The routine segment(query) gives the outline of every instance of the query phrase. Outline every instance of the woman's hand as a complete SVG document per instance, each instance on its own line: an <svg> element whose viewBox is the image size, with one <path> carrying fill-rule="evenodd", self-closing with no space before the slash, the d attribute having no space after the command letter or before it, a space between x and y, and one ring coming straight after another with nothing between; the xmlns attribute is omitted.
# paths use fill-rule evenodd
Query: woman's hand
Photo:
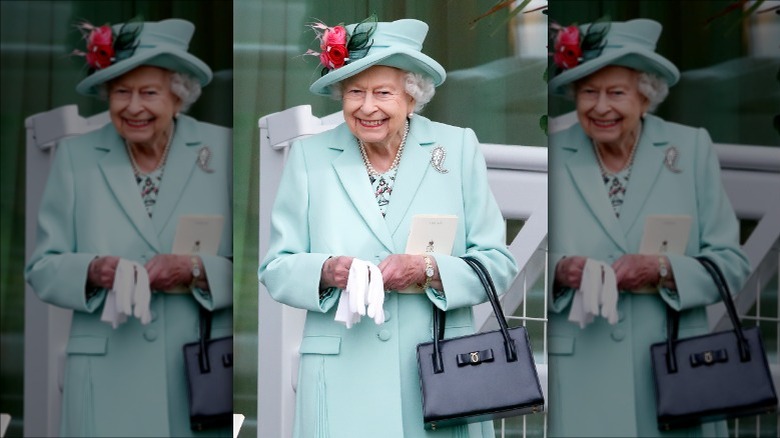
<svg viewBox="0 0 780 438"><path fill-rule="evenodd" d="M179 286L186 286L190 284L192 280L192 267L191 256L178 254L158 254L144 265L148 273L150 286L151 290L169 291ZM184 290L174 292L184 293Z"/></svg>
<svg viewBox="0 0 780 438"><path fill-rule="evenodd" d="M581 283L585 264L586 264L587 258L583 256L568 256L559 261L556 266L554 283L557 288L567 288L578 289Z"/></svg>
<svg viewBox="0 0 780 438"><path fill-rule="evenodd" d="M622 256L611 265L615 272L618 290L624 290L642 292L651 290L656 291L655 287L659 284L660 279L659 268L659 260L657 255L635 254L627 254ZM668 260L666 265L669 266Z"/></svg>
<svg viewBox="0 0 780 438"><path fill-rule="evenodd" d="M385 290L403 290L415 285L424 284L426 280L425 270L426 266L423 255L398 254L392 254L383 260L378 266L383 276L384 286ZM438 290L442 290L442 285L435 257L429 256L434 270L434 275L431 281L430 286Z"/></svg>
<svg viewBox="0 0 780 438"><path fill-rule="evenodd" d="M320 286L320 290L324 290L331 287L345 289L347 285L349 274L349 270L352 263L353 257L343 256L329 257L323 264L321 272Z"/></svg>
<svg viewBox="0 0 780 438"><path fill-rule="evenodd" d="M121 257L113 256L102 256L94 259L89 263L88 272L87 285L90 287L95 287L111 289L113 286L117 267Z"/></svg>

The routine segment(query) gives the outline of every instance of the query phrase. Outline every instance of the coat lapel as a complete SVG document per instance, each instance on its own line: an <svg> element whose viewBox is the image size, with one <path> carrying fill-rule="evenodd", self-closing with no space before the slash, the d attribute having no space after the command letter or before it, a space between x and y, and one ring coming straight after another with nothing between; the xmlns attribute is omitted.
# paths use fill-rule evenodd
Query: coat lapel
<svg viewBox="0 0 780 438"><path fill-rule="evenodd" d="M107 152L99 161L99 166L108 186L114 195L119 205L124 211L138 232L155 250L160 251L160 243L153 225L147 213L134 177L128 153L121 138L116 132L112 124L108 124L104 129L104 134L100 143L96 148Z"/></svg>
<svg viewBox="0 0 780 438"><path fill-rule="evenodd" d="M663 147L669 143L662 126L654 116L646 116L643 129L634 160L635 164L632 168L625 197L625 202L621 208L619 221L624 232L626 235L635 223L642 212L647 199L654 186L662 168L664 159Z"/></svg>
<svg viewBox="0 0 780 438"><path fill-rule="evenodd" d="M572 178L578 191L586 204L607 234L622 251L627 251L627 244L625 236L612 207L599 172L599 166L591 142L579 128L576 134L578 138L569 145L563 147L575 151L566 161L566 167ZM565 214L565 212L559 212L556 214Z"/></svg>
<svg viewBox="0 0 780 438"><path fill-rule="evenodd" d="M205 145L201 142L197 125L193 119L183 115L178 118L174 135L165 166L161 186L152 216L152 222L158 233L162 232L176 208L196 166L200 149L204 147L214 147L214 145Z"/></svg>
<svg viewBox="0 0 780 438"><path fill-rule="evenodd" d="M410 130L402 157L400 161L395 183L386 214L386 225L390 233L394 235L407 213L430 166L431 159L430 154L431 146L435 144L430 128L430 121L420 116L416 116L411 123Z"/></svg>
<svg viewBox="0 0 780 438"><path fill-rule="evenodd" d="M330 148L342 151L340 155L333 161L332 165L344 190L355 208L380 242L384 245L389 252L394 252L394 245L386 223L380 212L367 175L366 170L355 139L344 124L336 128L334 141Z"/></svg>

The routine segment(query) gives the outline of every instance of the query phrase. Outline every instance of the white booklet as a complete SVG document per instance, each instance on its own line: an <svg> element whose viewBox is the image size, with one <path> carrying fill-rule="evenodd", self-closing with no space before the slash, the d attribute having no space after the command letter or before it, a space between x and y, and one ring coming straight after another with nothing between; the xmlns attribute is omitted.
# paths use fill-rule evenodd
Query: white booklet
<svg viewBox="0 0 780 438"><path fill-rule="evenodd" d="M177 227L172 250L172 254L195 254L199 253L209 255L216 255L219 247L224 221L224 216L220 215L186 215L180 217Z"/></svg>
<svg viewBox="0 0 780 438"><path fill-rule="evenodd" d="M651 215L646 218L644 231L639 251L640 254L659 254L663 253L684 254L689 238L692 217L688 215Z"/></svg>
<svg viewBox="0 0 780 438"><path fill-rule="evenodd" d="M417 254L432 253L451 254L454 243L458 219L457 215L448 215L419 214L413 216L405 252L407 254Z"/></svg>

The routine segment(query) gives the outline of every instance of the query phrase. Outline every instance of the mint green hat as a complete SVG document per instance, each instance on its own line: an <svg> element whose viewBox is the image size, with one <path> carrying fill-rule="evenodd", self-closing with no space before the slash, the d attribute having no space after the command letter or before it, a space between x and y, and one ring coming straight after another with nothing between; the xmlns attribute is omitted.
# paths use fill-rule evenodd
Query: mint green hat
<svg viewBox="0 0 780 438"><path fill-rule="evenodd" d="M662 25L655 21L647 19L635 19L624 22L612 22L605 37L605 45L599 56L582 62L577 66L563 71L550 80L549 87L554 93L561 94L565 93L565 85L569 84L590 75L607 66L612 65L627 67L638 71L656 74L670 86L674 85L679 79L680 73L676 66L668 60L655 52L657 42L662 30ZM591 24L579 25L581 34L585 34Z"/></svg>
<svg viewBox="0 0 780 438"><path fill-rule="evenodd" d="M124 74L138 67L146 65L158 67L177 72L188 74L196 78L203 87L212 80L212 71L203 61L188 52L189 44L195 29L194 25L188 21L180 19L167 19L157 22L144 22L137 38L137 45L131 56L115 61L107 67L96 70L77 85L76 91L83 95L97 95L99 85ZM111 26L115 34L120 32L122 24Z"/></svg>
<svg viewBox="0 0 780 438"><path fill-rule="evenodd" d="M441 85L446 80L446 73L443 67L436 61L422 52L423 43L428 31L429 27L426 23L415 19L403 19L390 22L378 22L371 38L373 43L365 56L359 59L350 61L342 67L331 70L313 83L309 88L312 93L325 96L330 95L329 86L355 75L375 65L380 65L394 67L405 71L421 73L432 78L435 86ZM346 26L347 33L351 36L357 24L351 24Z"/></svg>

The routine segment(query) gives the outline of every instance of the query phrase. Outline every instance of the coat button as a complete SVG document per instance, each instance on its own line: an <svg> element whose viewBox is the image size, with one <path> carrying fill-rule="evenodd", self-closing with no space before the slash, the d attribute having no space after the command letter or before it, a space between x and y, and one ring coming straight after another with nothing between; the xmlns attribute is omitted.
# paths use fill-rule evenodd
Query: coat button
<svg viewBox="0 0 780 438"><path fill-rule="evenodd" d="M625 337L625 333L623 329L617 328L611 332L611 337L614 341L618 342L622 341Z"/></svg>
<svg viewBox="0 0 780 438"><path fill-rule="evenodd" d="M386 310L384 312L385 322L390 321L392 317L392 313Z"/></svg>
<svg viewBox="0 0 780 438"><path fill-rule="evenodd" d="M158 318L158 313L154 310L150 310L151 318L151 322L155 322Z"/></svg>
<svg viewBox="0 0 780 438"><path fill-rule="evenodd" d="M387 330L380 330L382 331L378 332L377 337L382 341L387 341L390 339L391 335L389 331Z"/></svg>
<svg viewBox="0 0 780 438"><path fill-rule="evenodd" d="M157 334L156 330L152 329L149 329L145 331L143 335L146 340L150 342L155 341L157 338Z"/></svg>

